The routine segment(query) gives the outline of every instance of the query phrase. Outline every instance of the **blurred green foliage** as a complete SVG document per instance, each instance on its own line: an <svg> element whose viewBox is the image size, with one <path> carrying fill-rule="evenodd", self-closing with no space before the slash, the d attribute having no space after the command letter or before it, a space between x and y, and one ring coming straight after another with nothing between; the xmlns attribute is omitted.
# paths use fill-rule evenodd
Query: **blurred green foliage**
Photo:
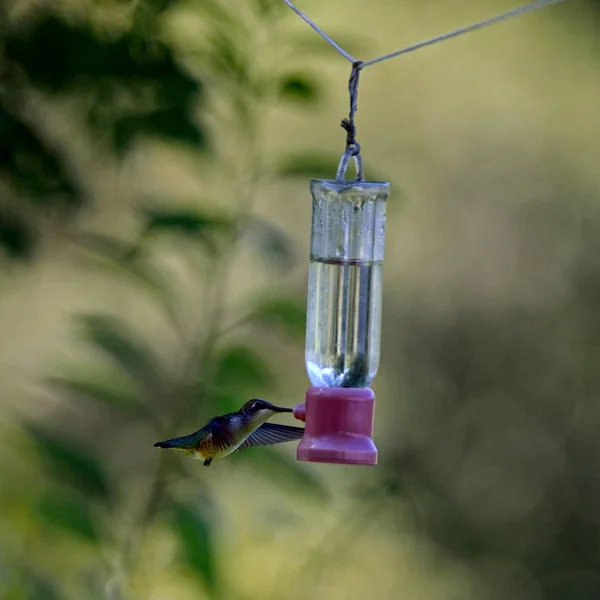
<svg viewBox="0 0 600 600"><path fill-rule="evenodd" d="M8 188L0 206L3 214L0 245L14 257L30 256L38 238L43 235L44 217L37 228L32 225L26 203L40 206L38 210L55 212L63 219L69 218L87 203L82 187L58 149L46 141L47 133L36 126L28 116L27 106L36 92L49 97L66 98L76 103L74 108L89 125L91 135L97 136L121 155L139 136L148 135L191 145L198 150L205 146L205 130L196 121L192 113L202 93L201 83L181 67L172 49L157 37L151 26L165 9L156 7L145 16L145 27L140 26L134 17L129 27L119 31L103 32L89 23L45 10L37 11L18 22L10 21L7 15L0 16L10 24L0 34L3 60L0 110L0 167Z"/></svg>
<svg viewBox="0 0 600 600"><path fill-rule="evenodd" d="M402 340L399 350L403 367L392 379L411 401L409 420L399 409L396 418L400 431L383 459L377 489L370 493L397 501L392 511L403 529L409 521L417 534L434 542L445 555L471 568L476 584L474 595L492 599L510 598L556 600L597 598L600 593L600 486L595 464L600 460L600 414L598 404L600 330L597 310L600 287L595 236L587 236L583 231L600 230L597 201L590 204L574 183L568 198L578 216L564 218L562 193L549 193L544 204L519 204L503 209L521 228L520 275L526 275L514 291L536 285L548 274L556 275L554 259L561 245L575 230L582 245L571 266L561 274L556 294L549 297L542 294L532 303L509 299L493 303L484 298L468 298L461 307L443 314L431 306L405 300L388 339ZM546 258L531 271L526 266L529 253ZM530 237L543 221L547 237L537 236L533 245ZM437 290L442 297L452 291L442 282Z"/></svg>
<svg viewBox="0 0 600 600"><path fill-rule="evenodd" d="M213 534L209 520L192 507L184 505L177 505L174 512L173 525L175 530L182 539L183 557L188 566L202 577L205 584L213 595L218 586L215 562L216 558L213 551L214 544L212 538Z"/></svg>
<svg viewBox="0 0 600 600"><path fill-rule="evenodd" d="M0 520L0 598L11 600L125 599L152 596L142 584L150 571L165 567L153 554L160 547L197 597L250 599L231 587L216 482L191 462L150 448L155 440L190 431L214 415L238 409L250 395L277 390L278 374L273 360L256 346L257 335L273 332L296 347L304 338L305 305L286 295L263 292L242 297L238 307L227 305L232 256L251 252L279 275L298 263L296 246L280 225L255 215L252 207L265 182L333 176L339 159L317 150L280 156L268 166L261 153L264 108L285 102L288 110L314 110L324 96L322 81L310 71L286 65L285 52L322 57L335 56L312 32L288 35L277 47L277 60L262 62L254 48L276 33L288 12L279 0L250 0L243 2L145 0L137 2L90 2L105 15L36 3L16 14L0 3L0 250L4 266L39 259L46 240L56 236L82 259L82 272L121 277L140 306L151 305L167 329L159 344L149 329L104 311L76 315L71 325L81 344L81 360L48 374L44 387L61 400L58 408L23 423L25 463L32 457L32 486L23 478L7 484L23 506L9 506ZM390 546L370 547L360 536L380 518L386 522L380 535L429 541L435 572L450 561L468 569L472 591L442 596L494 600L592 600L600 596L600 488L595 471L600 455L597 402L599 330L598 217L580 196L584 183L571 181L550 161L542 172L545 202L536 209L527 204L535 186L527 179L522 207L512 209L512 187L488 215L472 224L471 190L443 188L455 203L447 213L436 207L460 249L463 219L487 234L455 261L472 271L493 258L494 223L509 217L521 254L517 271L525 275L508 300L482 299L468 290L457 300L455 288L473 281L486 293L497 288L471 272L430 274L426 291L405 287L386 296L385 353L394 362L387 385L390 399L403 398L386 416L391 441L381 445L380 467L358 483L366 501L359 509L352 505L353 529L342 523L342 542L324 532L322 548L293 548L299 576L283 578L315 587L312 595L298 584L294 598L321 596L319 574L351 548L357 552L350 570L369 570L369 560L385 562ZM45 124L49 106L66 115L85 142L123 166L139 146L159 140L220 175L239 204L224 209L216 198L194 198L188 203L163 195L131 201L135 234L126 239L81 227L81 215L93 215L99 201L90 191L92 175L75 170L68 156L78 150L76 140L57 140ZM267 448L226 459L254 482L315 502L321 515L331 492L325 482L278 448ZM538 285L540 273L553 270L554 249L575 236L578 248L558 293L528 306L520 305L519 288ZM454 167L462 178L490 167L476 155L489 152L501 166L503 159L490 129ZM192 44L169 32L168 21L179 10L188 10L204 28ZM192 284L188 290L162 260L166 248ZM332 31L333 37L356 56L355 40ZM439 243L437 262L457 248ZM597 189L584 189L584 195L597 205ZM400 590L386 589L387 598L394 598ZM271 561L259 554L259 568ZM410 148L422 160L422 147ZM370 179L385 179L368 169Z"/></svg>
<svg viewBox="0 0 600 600"><path fill-rule="evenodd" d="M275 224L252 216L251 206L259 178L281 176L264 170L256 145L259 112L268 101L290 101L300 107L320 100L320 83L309 73L267 69L259 70L247 49L257 22L268 31L286 14L276 0L251 1L243 12L214 1L198 3L195 8L210 30L201 47L187 53L165 34L165 20L177 2L136 2L124 19L122 8L114 4L115 27L107 27L67 11L35 7L16 20L1 12L0 50L3 60L0 88L0 180L2 184L0 244L7 259L33 259L50 226L49 213L61 219L67 237L98 272L119 273L138 295L152 298L173 332L177 365L138 330L112 314L92 313L76 316L75 331L94 356L93 366L76 364L46 378L46 386L68 401L51 420L26 422L24 429L40 458L43 472L35 501L35 515L46 531L49 546L64 536L119 556L120 574L98 557L97 571L118 598L129 598L131 581L139 570L143 544L154 528L169 529L180 545L179 560L203 586L208 598L226 594L217 549L219 537L214 521L215 502L208 483L185 477L183 487L174 485L171 478L182 475L187 467L169 453L154 453L149 464L146 447L158 439L196 428L214 415L237 410L250 394L271 389L275 378L264 356L238 334L234 343L221 342L222 337L247 327L274 329L296 342L304 335L304 306L285 296L261 295L247 299L247 311L225 324L221 298L232 254L238 245L253 247L262 258L285 270L296 263L296 253L288 237ZM94 206L84 190L89 188L71 168L65 154L35 117L36 99L55 106L67 106L87 138L118 161L124 161L137 143L151 137L181 146L200 160L223 160L209 140L220 133L203 124L207 94L225 91L234 114L244 122L239 134L257 181L247 185L243 204L227 214L198 206L180 206L170 199L150 199L137 207L138 235L127 243L110 235L81 229L76 214ZM321 500L327 495L321 482L295 461L284 458L276 448L239 459L259 476ZM208 302L201 309L211 317L209 326L195 327L182 308L173 275L156 259L164 242L170 242ZM11 569L22 574L24 600L97 597L97 578L83 578L75 591L39 568L35 573L15 556ZM129 481L136 480L140 461L145 464L147 494L137 495L133 506ZM110 439L116 423L129 434ZM192 499L201 493L203 510ZM128 527L116 525L125 517Z"/></svg>

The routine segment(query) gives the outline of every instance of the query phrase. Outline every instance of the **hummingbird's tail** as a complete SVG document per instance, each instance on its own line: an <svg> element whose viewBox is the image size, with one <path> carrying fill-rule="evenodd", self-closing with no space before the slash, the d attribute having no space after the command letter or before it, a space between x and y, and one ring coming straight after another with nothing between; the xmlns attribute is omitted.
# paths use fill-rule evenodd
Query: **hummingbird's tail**
<svg viewBox="0 0 600 600"><path fill-rule="evenodd" d="M197 440L196 436L192 435L188 435L156 443L152 446L160 448L182 450L191 450L196 446Z"/></svg>
<svg viewBox="0 0 600 600"><path fill-rule="evenodd" d="M158 442L152 445L155 447L164 448L176 448L177 446L175 442L177 440L166 440L168 441Z"/></svg>

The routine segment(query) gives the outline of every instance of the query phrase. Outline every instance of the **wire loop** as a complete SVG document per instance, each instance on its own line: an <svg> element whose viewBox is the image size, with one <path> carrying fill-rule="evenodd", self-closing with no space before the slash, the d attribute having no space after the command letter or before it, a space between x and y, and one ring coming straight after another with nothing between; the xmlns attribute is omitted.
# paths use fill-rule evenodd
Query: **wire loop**
<svg viewBox="0 0 600 600"><path fill-rule="evenodd" d="M349 162L351 158L353 159L356 173L355 181L365 181L365 176L362 159L359 146L359 151L356 153L352 147L345 149L340 160L336 176L336 181L344 181Z"/></svg>

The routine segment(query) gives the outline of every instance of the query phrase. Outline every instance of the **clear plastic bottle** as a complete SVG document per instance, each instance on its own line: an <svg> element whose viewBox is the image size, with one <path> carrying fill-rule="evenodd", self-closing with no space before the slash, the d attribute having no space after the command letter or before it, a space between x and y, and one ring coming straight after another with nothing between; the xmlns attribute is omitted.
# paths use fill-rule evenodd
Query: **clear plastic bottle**
<svg viewBox="0 0 600 600"><path fill-rule="evenodd" d="M307 326L305 359L308 376L313 386L359 388L368 387L377 373L380 355L382 295L382 274L385 238L386 208L390 183L335 180L312 180L311 185L313 204L308 294Z"/></svg>

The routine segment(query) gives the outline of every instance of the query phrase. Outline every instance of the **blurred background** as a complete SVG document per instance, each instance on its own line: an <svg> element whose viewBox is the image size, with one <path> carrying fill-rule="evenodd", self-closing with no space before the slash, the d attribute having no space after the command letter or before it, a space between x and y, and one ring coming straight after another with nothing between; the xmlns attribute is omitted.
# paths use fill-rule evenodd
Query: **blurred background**
<svg viewBox="0 0 600 600"><path fill-rule="evenodd" d="M574 0L366 69L361 77L357 123L368 179L391 181L385 268L382 362L376 383L379 467L367 468L297 463L294 445L245 451L205 469L197 462L151 447L155 441L194 431L208 420L258 396L288 406L302 401L308 384L304 366L304 334L311 205L308 183L314 177L333 178L345 138L338 121L347 114L349 65L278 0L3 0L0 11L0 598L8 600L179 600L428 599L595 600L600 597L600 176L600 2ZM298 4L345 48L364 60L517 6L507 0L304 0Z"/></svg>

